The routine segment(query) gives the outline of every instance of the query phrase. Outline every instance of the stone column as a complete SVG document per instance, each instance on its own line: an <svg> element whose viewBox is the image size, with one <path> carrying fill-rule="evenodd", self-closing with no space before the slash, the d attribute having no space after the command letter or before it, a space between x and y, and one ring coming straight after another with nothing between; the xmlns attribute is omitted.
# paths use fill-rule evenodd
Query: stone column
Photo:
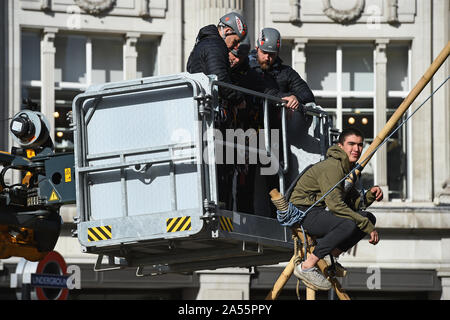
<svg viewBox="0 0 450 320"><path fill-rule="evenodd" d="M441 283L442 291L440 299L443 300L450 300L450 269L446 270L438 271L437 276L441 278Z"/></svg>
<svg viewBox="0 0 450 320"><path fill-rule="evenodd" d="M375 73L376 77L375 82L375 109L374 114L375 124L375 134L378 134L386 124L387 120L387 63L386 48L389 40L385 39L379 39L375 41L376 49L375 63L376 67ZM374 157L375 163L375 170L374 174L375 180L375 184L379 185L382 189L384 194L383 201L389 201L388 192L387 169L387 147L383 148L380 148L376 153Z"/></svg>
<svg viewBox="0 0 450 320"><path fill-rule="evenodd" d="M136 45L140 35L139 33L130 32L125 35L125 41L123 49L124 69L124 80L129 80L137 78L137 60L138 54L136 49Z"/></svg>
<svg viewBox="0 0 450 320"><path fill-rule="evenodd" d="M250 288L250 274L249 269L243 268L226 268L222 269L218 269L213 271L198 271L199 276L200 288L197 295L197 300L249 300L250 296L249 294Z"/></svg>
<svg viewBox="0 0 450 320"><path fill-rule="evenodd" d="M305 52L306 44L309 40L306 38L295 38L294 41L293 63L293 67L300 75L305 81L307 81L306 76L306 56Z"/></svg>
<svg viewBox="0 0 450 320"><path fill-rule="evenodd" d="M183 14L184 18L183 25L183 32L185 49L184 54L186 63L194 45L199 30L203 27L212 24L217 25L222 16L230 12L235 12L244 16L247 22L249 30L254 30L253 25L250 25L254 19L253 8L256 4L263 1L256 1L254 5L252 1L245 1L246 11L249 11L249 17L244 12L244 0L223 0L219 1L213 0L186 0L184 3ZM252 36L250 40L254 43L254 37ZM181 1L173 0L177 3ZM188 19L185 17L191 17ZM185 63L183 67L184 70Z"/></svg>
<svg viewBox="0 0 450 320"><path fill-rule="evenodd" d="M0 5L0 48L2 48L0 51L0 102L4 107L0 109L0 150L6 150L7 146L8 128L8 122L2 120L8 118L8 95L7 97L8 89L8 77L6 56L7 52L6 48L8 47L8 1L2 1Z"/></svg>
<svg viewBox="0 0 450 320"><path fill-rule="evenodd" d="M433 178L434 188L434 202L441 205L450 205L450 130L450 112L449 108L450 94L450 90L448 90L449 84L447 83L445 87L441 88L433 97L433 121L432 125L433 135L433 169L434 174ZM434 60L450 39L449 23L450 15L450 3L446 1L433 0L433 17L432 21L433 25L433 54L432 59ZM450 73L450 64L447 60L440 68L433 77L431 81L431 84L434 90L443 82Z"/></svg>
<svg viewBox="0 0 450 320"><path fill-rule="evenodd" d="M203 0L199 1L200 8L199 6L200 17L200 25L203 26L210 24L217 24L220 18L224 15L230 12L236 12L244 16L243 7L243 0L223 0L219 1L211 0Z"/></svg>
<svg viewBox="0 0 450 320"><path fill-rule="evenodd" d="M450 252L448 249L450 245L450 238L441 238L441 256L440 263L441 267L437 269L437 275L441 280L441 285L442 289L441 296L441 300L450 300L450 266L449 268L450 262Z"/></svg>
<svg viewBox="0 0 450 320"><path fill-rule="evenodd" d="M41 43L41 111L49 121L50 127L50 135L54 142L54 117L53 115L55 111L55 79L54 75L55 69L55 54L56 52L54 44L55 35L59 30L55 28L44 28Z"/></svg>
<svg viewBox="0 0 450 320"><path fill-rule="evenodd" d="M410 170L408 178L409 192L409 196L413 202L429 202L433 200L433 139L437 138L433 136L432 120L435 116L433 114L434 110L433 106L436 96L426 102L424 101L433 91L432 85L429 84L423 88L421 93L410 106L410 110L415 110L420 104L424 103L420 111L408 121L408 125L411 129L408 138L411 142L408 151L408 155L410 158ZM421 78L430 66L433 59L431 50L433 42L431 37L433 16L432 1L418 1L417 6L418 12L424 13L417 16L417 22L418 27L412 43L411 83L413 88ZM442 148L439 144L438 148Z"/></svg>

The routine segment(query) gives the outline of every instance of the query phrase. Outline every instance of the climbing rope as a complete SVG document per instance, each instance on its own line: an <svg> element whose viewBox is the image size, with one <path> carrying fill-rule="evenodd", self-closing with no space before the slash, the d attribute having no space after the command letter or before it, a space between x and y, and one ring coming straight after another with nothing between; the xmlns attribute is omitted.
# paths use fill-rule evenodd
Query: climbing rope
<svg viewBox="0 0 450 320"><path fill-rule="evenodd" d="M298 266L304 258L304 255L306 254L299 254L299 250L300 252L298 241L299 243L299 239L297 235L293 234L292 237L292 238L294 242L294 258L293 263L294 261L294 267ZM300 295L300 288L299 290L300 284L300 279L297 279L296 292L298 301L299 300L301 300Z"/></svg>

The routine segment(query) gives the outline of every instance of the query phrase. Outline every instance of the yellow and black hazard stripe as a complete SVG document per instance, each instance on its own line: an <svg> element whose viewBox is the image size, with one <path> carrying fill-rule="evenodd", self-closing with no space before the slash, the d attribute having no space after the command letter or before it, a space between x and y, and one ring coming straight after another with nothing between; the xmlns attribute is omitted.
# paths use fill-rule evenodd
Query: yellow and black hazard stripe
<svg viewBox="0 0 450 320"><path fill-rule="evenodd" d="M233 221L232 223L232 218L221 216L220 217L220 229L226 231L231 232L234 230Z"/></svg>
<svg viewBox="0 0 450 320"><path fill-rule="evenodd" d="M182 217L170 218L166 220L166 231L169 232L187 231L192 229L191 224L191 217L189 216L184 216Z"/></svg>
<svg viewBox="0 0 450 320"><path fill-rule="evenodd" d="M107 240L112 239L112 227L109 225L105 226L104 226L88 228L88 240L89 242L96 241Z"/></svg>

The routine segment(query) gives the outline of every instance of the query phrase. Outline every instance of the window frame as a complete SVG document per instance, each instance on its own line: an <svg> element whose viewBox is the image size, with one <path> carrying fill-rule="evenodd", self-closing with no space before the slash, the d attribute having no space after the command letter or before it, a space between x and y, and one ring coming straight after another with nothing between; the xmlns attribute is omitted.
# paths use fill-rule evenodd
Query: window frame
<svg viewBox="0 0 450 320"><path fill-rule="evenodd" d="M57 99L58 91L78 91L81 93L87 90L93 84L93 47L92 43L93 39L111 39L109 38L121 39L122 35L122 47L125 48L126 42L124 35L104 33L84 33L62 32L56 34L56 37L60 36L64 36L68 37L73 36L82 36L86 38L85 49L85 55L86 59L85 64L85 83L79 82L59 81L55 81L55 101L54 112L58 108L65 108L70 109L72 104L71 100ZM153 76L159 74L158 62L160 43L160 36L150 35L139 37L139 41L147 42L151 38L155 41L156 47L154 72ZM21 90L40 89L42 88L42 80L25 80L21 79ZM55 127L53 129L55 133L55 148L60 149L57 145L57 132L62 131L63 133L71 131L71 128ZM42 35L42 30L38 29L22 28L20 31L22 37L22 33L34 33L38 35ZM122 56L121 57L123 62L122 67L122 80L125 80L125 63L124 50L121 51ZM39 63L41 64L42 53L39 50ZM56 61L57 48L55 46L55 63ZM42 96L39 93L39 104L42 100ZM25 58L21 56L21 62ZM46 115L50 117L55 115ZM56 70L56 65L54 71Z"/></svg>
<svg viewBox="0 0 450 320"><path fill-rule="evenodd" d="M350 41L346 42L308 42L307 46L335 46L336 70L336 90L312 90L316 98L327 99L335 99L336 103L336 107L330 108L323 106L326 112L336 119L334 126L341 131L344 125L343 120L345 113L354 112L358 110L362 113L371 113L375 118L376 95L377 91L376 84L377 71L376 64L376 48L372 42L364 42L359 43ZM348 46L356 47L359 45L366 46L371 45L373 49L372 57L373 61L373 82L374 86L372 91L346 91L342 90L343 69L343 47ZM412 156L409 150L412 150L411 140L412 132L412 126L410 124L405 127L404 131L402 147L406 155L406 173L403 179L404 188L403 193L403 197L388 200L391 201L400 201L398 200L411 201L412 187L411 183L412 175ZM386 95L386 99L395 98L399 98L404 99L409 93L412 87L411 78L412 73L411 58L411 43L400 43L392 42L387 46L401 46L407 48L407 64L408 90L402 91L387 89ZM348 98L360 98L373 100L373 108L356 109L343 107L343 101ZM386 108L386 116L391 112L396 110L391 108ZM374 126L373 138L379 133L375 131L375 126ZM378 180L374 174L374 182ZM412 112L409 109L406 116ZM374 173L378 172L374 166ZM306 64L309 62L306 56ZM366 139L368 142L374 139ZM386 73L386 82L388 76Z"/></svg>

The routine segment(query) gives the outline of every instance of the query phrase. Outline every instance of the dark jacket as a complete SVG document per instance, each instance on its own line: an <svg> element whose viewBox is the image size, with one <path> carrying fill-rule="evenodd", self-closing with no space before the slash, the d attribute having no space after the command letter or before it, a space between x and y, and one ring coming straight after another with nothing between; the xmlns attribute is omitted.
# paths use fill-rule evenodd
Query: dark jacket
<svg viewBox="0 0 450 320"><path fill-rule="evenodd" d="M318 200L339 181L352 170L347 154L337 145L334 145L327 150L327 159L316 164L306 171L299 179L290 197L289 201L296 206L310 206ZM368 234L374 230L374 226L368 218L356 212L359 208L361 198L359 193L353 186L347 191L344 190L344 181L320 202L315 206L322 207L327 206L333 213L339 216L351 219L355 222L359 229ZM373 203L375 196L372 192L367 191L365 201L367 206Z"/></svg>
<svg viewBox="0 0 450 320"><path fill-rule="evenodd" d="M294 69L287 65L284 65L281 59L278 56L270 71L263 71L257 61L256 50L252 50L250 53L249 58L250 67L255 70L265 78L266 84L267 86L273 84L274 79L279 91L285 93L284 96L294 94L302 105L310 102L315 102L314 96L308 85Z"/></svg>
<svg viewBox="0 0 450 320"><path fill-rule="evenodd" d="M215 25L209 25L200 29L196 41L196 43L189 57L187 64L187 71L190 73L203 73L207 75L211 75L213 74L217 76L217 80L228 83L231 83L230 72L230 66L228 54L228 49L224 41L221 37ZM233 104L239 104L243 99L243 95L238 92L227 88L221 87L219 89L219 93L222 98Z"/></svg>
<svg viewBox="0 0 450 320"><path fill-rule="evenodd" d="M283 97L287 95L280 92L274 79L270 79L266 81L261 75L261 74L254 69L250 67L249 59L247 56L242 63L235 67L231 69L231 78L233 83L237 85L248 89L278 97ZM271 83L268 82L271 81Z"/></svg>
<svg viewBox="0 0 450 320"><path fill-rule="evenodd" d="M261 74L254 69L250 68L248 56L239 65L232 68L231 71L231 75L232 83L238 86L279 98L286 96L287 94L279 91L278 86L273 78L264 79ZM245 109L239 111L239 116L243 121L242 128L263 128L263 112L262 108L263 104L263 99L255 96L245 95L247 104ZM270 113L272 116L273 112Z"/></svg>

